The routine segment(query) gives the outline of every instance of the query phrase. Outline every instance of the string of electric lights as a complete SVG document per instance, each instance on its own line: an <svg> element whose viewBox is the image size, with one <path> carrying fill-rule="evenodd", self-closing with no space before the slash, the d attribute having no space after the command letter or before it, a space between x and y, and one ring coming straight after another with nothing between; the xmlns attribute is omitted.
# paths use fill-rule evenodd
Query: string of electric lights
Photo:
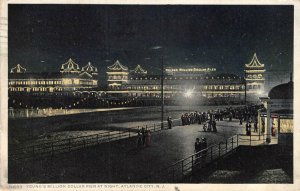
<svg viewBox="0 0 300 191"><path fill-rule="evenodd" d="M100 104L111 106L115 106L120 105L122 106L130 104L135 101L136 101L138 97L137 96L130 98L126 100L118 100L110 101L103 98L98 98L100 97L93 96L97 101L100 101ZM81 98L81 99L70 104L64 107L61 107L61 109L71 109L75 107L77 107L83 104L88 101L92 96L88 95L87 97ZM25 103L21 101L18 101L14 99L13 100L12 102L14 106L25 106L25 108L29 108L31 106L29 106ZM38 107L37 108L38 110Z"/></svg>

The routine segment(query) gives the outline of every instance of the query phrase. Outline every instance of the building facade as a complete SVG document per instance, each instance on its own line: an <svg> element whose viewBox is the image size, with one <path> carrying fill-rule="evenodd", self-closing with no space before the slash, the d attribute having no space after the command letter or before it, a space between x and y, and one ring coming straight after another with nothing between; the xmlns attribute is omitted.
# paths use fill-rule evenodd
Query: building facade
<svg viewBox="0 0 300 191"><path fill-rule="evenodd" d="M98 88L98 69L89 62L86 66L81 67L70 58L68 61L61 65L59 72L47 73L49 72L36 73L30 72L19 64L10 70L8 82L9 88L9 95L18 95L23 94L43 96L46 95L60 95L60 96L80 94L83 92L99 92L105 92L106 98L121 99L136 97L140 99L159 99L161 96L161 82L163 77L164 98L169 99L182 99L188 91L196 98L205 99L244 101L246 96L249 102L251 97L258 98L265 88L265 71L264 64L260 63L255 53L250 62L244 65L245 69L245 76L239 76L234 74L222 73L218 72L216 68L184 67L179 68L169 67L164 70L163 75L159 74L151 74L141 66L137 65L132 71L118 60L112 65L107 68L107 90Z"/></svg>
<svg viewBox="0 0 300 191"><path fill-rule="evenodd" d="M29 72L23 67L19 64L15 67L11 69L8 78L8 88L9 94L17 94L24 93L36 95L52 94L61 95L69 94L75 91L84 90L90 90L98 87L98 81L97 77L98 75L98 71L96 67L92 66L90 62L85 66L80 69L79 65L70 58L67 62L61 65L60 72L49 73L47 72L37 73Z"/></svg>
<svg viewBox="0 0 300 191"><path fill-rule="evenodd" d="M264 90L264 80L265 82L264 74L265 70L264 65L260 63L255 53L250 63L245 64L245 78L234 74L228 74L220 73L214 68L197 68L193 67L187 68L166 68L164 71L164 75L154 75L148 74L148 72L139 65L133 70L129 71L127 67L123 65L118 61L107 68L108 80L108 93L112 94L115 96L128 96L132 97L136 96L143 97L160 97L161 91L161 79L163 76L164 86L164 97L169 98L183 97L187 91L192 92L196 96L200 98L227 98L244 99L246 94L249 97L258 97L257 94L261 94ZM112 79L114 80L112 84Z"/></svg>

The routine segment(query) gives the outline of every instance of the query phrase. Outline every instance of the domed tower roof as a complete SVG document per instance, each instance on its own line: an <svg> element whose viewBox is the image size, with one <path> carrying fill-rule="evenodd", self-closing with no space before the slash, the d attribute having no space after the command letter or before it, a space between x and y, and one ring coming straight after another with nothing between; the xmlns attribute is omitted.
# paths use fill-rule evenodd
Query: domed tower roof
<svg viewBox="0 0 300 191"><path fill-rule="evenodd" d="M26 68L23 67L19 64L17 64L17 66L11 69L10 73L25 73L26 72Z"/></svg>
<svg viewBox="0 0 300 191"><path fill-rule="evenodd" d="M245 63L245 67L249 69L252 68L264 68L264 64L260 63L260 62L257 57L256 53L254 53L253 57L250 63L246 64Z"/></svg>
<svg viewBox="0 0 300 191"><path fill-rule="evenodd" d="M115 71L128 71L128 67L125 66L120 63L118 59L114 64L108 67L107 66L108 70Z"/></svg>
<svg viewBox="0 0 300 191"><path fill-rule="evenodd" d="M79 71L80 69L78 64L76 63L70 58L67 62L61 65L61 69L60 72L65 73L79 73Z"/></svg>
<svg viewBox="0 0 300 191"><path fill-rule="evenodd" d="M293 83L291 80L290 82L283 84L278 85L272 88L269 93L268 96L269 97L271 98L269 99L293 99Z"/></svg>
<svg viewBox="0 0 300 191"><path fill-rule="evenodd" d="M87 72L93 74L97 74L98 73L98 69L91 64L91 62L87 62L89 63L85 66L81 68L83 69L80 71L85 72Z"/></svg>
<svg viewBox="0 0 300 191"><path fill-rule="evenodd" d="M134 73L139 74L147 74L147 70L143 69L140 65L137 65L135 69L133 71Z"/></svg>

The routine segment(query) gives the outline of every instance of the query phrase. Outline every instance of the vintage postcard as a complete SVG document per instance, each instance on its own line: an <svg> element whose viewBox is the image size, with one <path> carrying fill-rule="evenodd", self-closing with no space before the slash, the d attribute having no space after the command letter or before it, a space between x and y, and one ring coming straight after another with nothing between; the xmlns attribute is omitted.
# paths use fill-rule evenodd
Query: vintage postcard
<svg viewBox="0 0 300 191"><path fill-rule="evenodd" d="M192 2L133 2L84 1L1 1L1 132L1 190L123 190L127 191L206 190L297 190L299 186L297 131L295 116L297 99L296 85L298 77L296 70L299 15L297 11L299 6L296 1L254 1L241 4L237 1L216 2L212 4L208 1Z"/></svg>

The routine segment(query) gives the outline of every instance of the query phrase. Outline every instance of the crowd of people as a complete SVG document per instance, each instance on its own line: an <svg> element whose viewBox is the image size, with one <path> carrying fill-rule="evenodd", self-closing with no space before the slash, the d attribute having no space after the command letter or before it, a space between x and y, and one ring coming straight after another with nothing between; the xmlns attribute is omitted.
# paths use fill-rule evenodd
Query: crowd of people
<svg viewBox="0 0 300 191"><path fill-rule="evenodd" d="M262 105L247 105L249 106L235 107L229 107L224 109L210 110L203 112L193 111L195 112L185 113L181 115L181 121L183 126L192 124L196 124L203 125L203 131L213 132L217 132L217 121L221 121L225 120L232 121L232 119L238 119L241 126L246 121L246 135L251 135L251 122L254 126L254 132L258 132L258 124L257 120L258 110L262 108ZM143 128L138 132L138 141L137 143L138 147L145 146L150 146L151 136L150 131ZM199 144L201 146L197 148L202 150L203 146L202 145L207 145L205 137ZM169 116L167 120L168 124L168 128L171 129L172 127L172 118ZM196 140L195 147L195 151L197 151L196 147L196 143L198 144ZM204 144L203 141L206 143Z"/></svg>

